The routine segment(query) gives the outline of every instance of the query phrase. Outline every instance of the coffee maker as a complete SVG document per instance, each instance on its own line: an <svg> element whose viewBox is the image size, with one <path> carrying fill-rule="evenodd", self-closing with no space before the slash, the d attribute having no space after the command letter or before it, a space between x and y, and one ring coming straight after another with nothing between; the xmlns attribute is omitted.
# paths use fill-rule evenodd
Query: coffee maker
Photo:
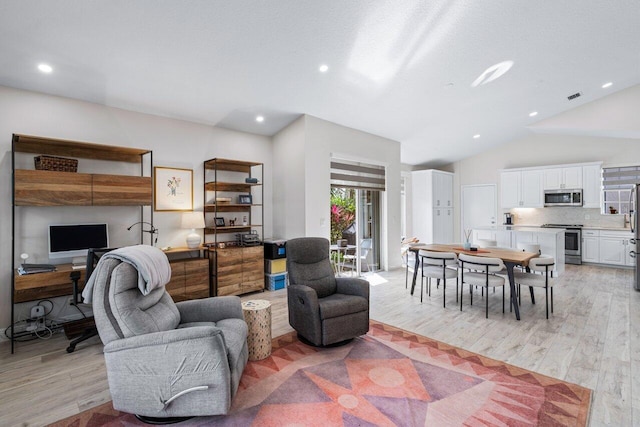
<svg viewBox="0 0 640 427"><path fill-rule="evenodd" d="M509 212L507 212L503 215L505 215L505 220L504 225L513 225L513 215Z"/></svg>

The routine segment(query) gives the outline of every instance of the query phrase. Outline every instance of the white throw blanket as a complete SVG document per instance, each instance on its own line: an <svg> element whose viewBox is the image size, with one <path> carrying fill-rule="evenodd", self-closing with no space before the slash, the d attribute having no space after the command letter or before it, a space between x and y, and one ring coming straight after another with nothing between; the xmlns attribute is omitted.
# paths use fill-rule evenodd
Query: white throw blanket
<svg viewBox="0 0 640 427"><path fill-rule="evenodd" d="M158 287L163 286L171 280L171 268L166 254L161 250L155 247L147 245L135 245L114 250L103 255L100 260L99 264L105 259L117 259L133 266L138 272L138 288L143 295L147 295L154 289ZM84 303L91 303L95 279L95 275L91 275L82 293Z"/></svg>

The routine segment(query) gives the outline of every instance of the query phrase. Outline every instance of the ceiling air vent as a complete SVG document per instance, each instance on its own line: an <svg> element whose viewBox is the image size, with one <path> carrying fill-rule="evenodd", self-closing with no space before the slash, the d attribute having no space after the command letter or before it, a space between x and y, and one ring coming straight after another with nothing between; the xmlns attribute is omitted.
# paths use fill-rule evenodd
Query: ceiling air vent
<svg viewBox="0 0 640 427"><path fill-rule="evenodd" d="M569 99L567 100L572 100L581 96L581 93L579 92L576 93L571 95L567 97Z"/></svg>

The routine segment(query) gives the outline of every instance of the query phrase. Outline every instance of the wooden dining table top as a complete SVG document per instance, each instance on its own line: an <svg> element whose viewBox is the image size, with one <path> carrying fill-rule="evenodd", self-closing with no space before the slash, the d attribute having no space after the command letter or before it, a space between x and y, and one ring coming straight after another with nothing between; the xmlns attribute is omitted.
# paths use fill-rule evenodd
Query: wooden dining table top
<svg viewBox="0 0 640 427"><path fill-rule="evenodd" d="M469 255L475 256L495 258L499 258L506 262L510 262L516 264L521 265L526 267L531 259L539 256L539 254L517 250L493 248L479 248L478 251L465 250L460 244L414 244L408 249L417 252L420 250L425 250L437 252L453 252L458 255L462 253Z"/></svg>

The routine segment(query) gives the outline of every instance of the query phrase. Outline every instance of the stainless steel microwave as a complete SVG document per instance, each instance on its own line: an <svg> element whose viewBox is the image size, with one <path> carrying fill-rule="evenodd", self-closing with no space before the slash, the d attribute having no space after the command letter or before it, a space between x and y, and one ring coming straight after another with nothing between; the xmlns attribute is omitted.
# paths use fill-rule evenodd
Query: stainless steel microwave
<svg viewBox="0 0 640 427"><path fill-rule="evenodd" d="M544 190L544 207L553 206L583 206L582 189L573 189L569 190L565 189L561 189L557 190Z"/></svg>

